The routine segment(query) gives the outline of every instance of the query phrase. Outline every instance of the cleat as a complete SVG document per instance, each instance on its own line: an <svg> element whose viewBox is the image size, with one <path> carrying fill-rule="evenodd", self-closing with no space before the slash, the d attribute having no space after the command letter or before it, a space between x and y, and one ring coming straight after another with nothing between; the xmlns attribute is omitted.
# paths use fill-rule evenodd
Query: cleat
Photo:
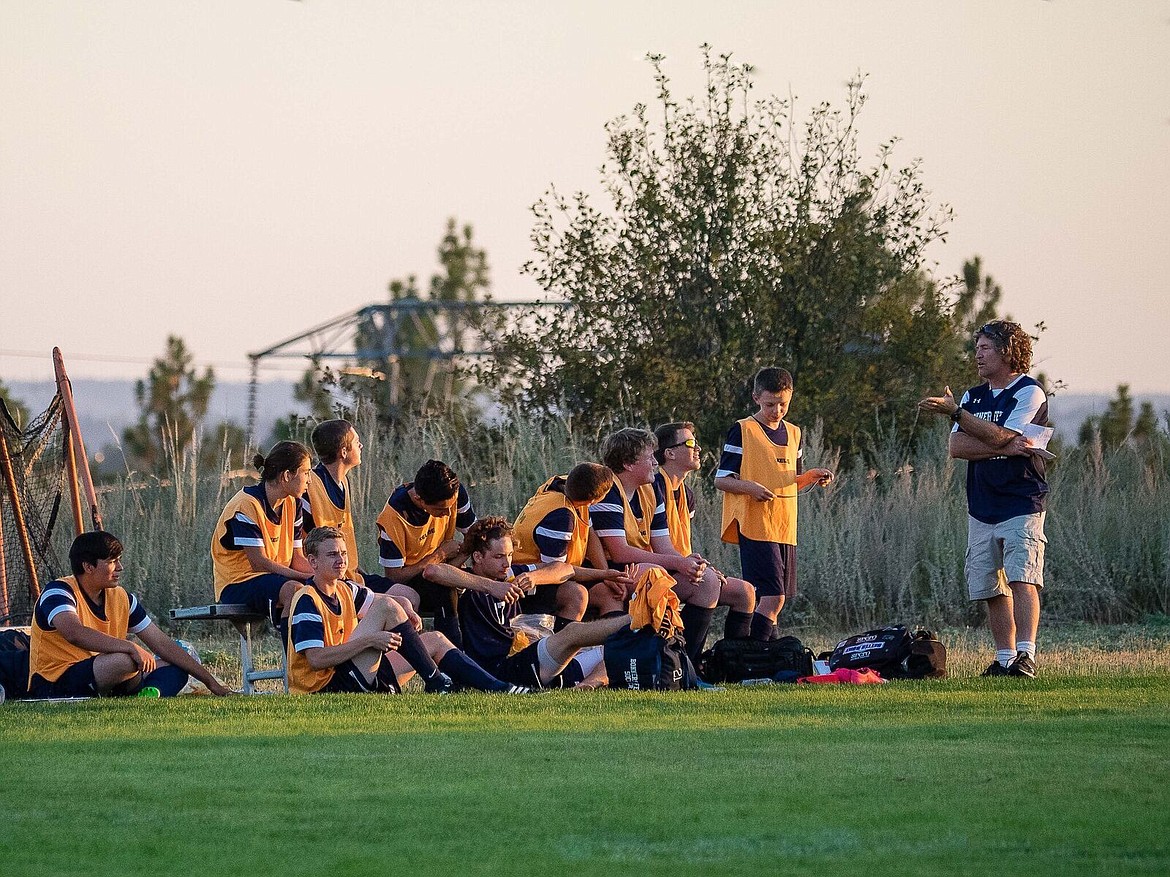
<svg viewBox="0 0 1170 877"><path fill-rule="evenodd" d="M1009 668L1005 667L997 661L993 661L991 665L980 675L983 677L996 677L1009 675Z"/></svg>
<svg viewBox="0 0 1170 877"><path fill-rule="evenodd" d="M1007 675L1017 677L1036 678L1036 666L1034 661L1026 652L1020 651L1006 670Z"/></svg>
<svg viewBox="0 0 1170 877"><path fill-rule="evenodd" d="M515 685L511 685L502 692L508 694L530 694L534 693L534 690L525 686Z"/></svg>
<svg viewBox="0 0 1170 877"><path fill-rule="evenodd" d="M438 671L435 676L425 682L424 689L426 693L433 694L451 694L456 690L453 680L444 672Z"/></svg>

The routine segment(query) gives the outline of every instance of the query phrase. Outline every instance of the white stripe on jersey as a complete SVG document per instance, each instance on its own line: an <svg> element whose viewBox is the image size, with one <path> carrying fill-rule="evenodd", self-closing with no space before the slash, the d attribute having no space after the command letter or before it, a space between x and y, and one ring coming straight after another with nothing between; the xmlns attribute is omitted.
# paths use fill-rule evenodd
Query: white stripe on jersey
<svg viewBox="0 0 1170 877"><path fill-rule="evenodd" d="M238 537L232 540L237 547L264 547L264 543L263 539L240 538Z"/></svg>
<svg viewBox="0 0 1170 877"><path fill-rule="evenodd" d="M292 616L289 621L290 627L298 623L307 622L323 622L323 618L320 614L313 612L302 612Z"/></svg>
<svg viewBox="0 0 1170 877"><path fill-rule="evenodd" d="M590 512L608 512L624 514L624 508L622 505L611 503L598 503L590 506Z"/></svg>
<svg viewBox="0 0 1170 877"><path fill-rule="evenodd" d="M725 444L722 451L735 454L742 456L743 454L743 448L729 444Z"/></svg>
<svg viewBox="0 0 1170 877"><path fill-rule="evenodd" d="M252 526L258 526L257 522L253 520L246 515L242 512L238 512L234 515L236 519L248 524Z"/></svg>
<svg viewBox="0 0 1170 877"><path fill-rule="evenodd" d="M562 541L569 541L573 534L570 532L554 531L539 525L534 532L546 537Z"/></svg>

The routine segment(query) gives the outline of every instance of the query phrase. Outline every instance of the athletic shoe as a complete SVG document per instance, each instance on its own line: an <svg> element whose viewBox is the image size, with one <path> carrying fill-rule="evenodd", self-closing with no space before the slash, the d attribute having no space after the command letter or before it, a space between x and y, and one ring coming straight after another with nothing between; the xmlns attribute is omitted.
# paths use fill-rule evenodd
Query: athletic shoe
<svg viewBox="0 0 1170 877"><path fill-rule="evenodd" d="M502 689L499 693L508 694L531 694L536 693L534 689L528 687L510 684L506 689Z"/></svg>
<svg viewBox="0 0 1170 877"><path fill-rule="evenodd" d="M432 694L452 694L456 689L455 685L451 677L439 670L433 678L425 682L425 692Z"/></svg>
<svg viewBox="0 0 1170 877"><path fill-rule="evenodd" d="M1007 669L1007 675L1018 677L1035 678L1036 674L1036 666L1034 660L1029 656L1027 652L1020 651Z"/></svg>
<svg viewBox="0 0 1170 877"><path fill-rule="evenodd" d="M981 675L983 677L996 677L1009 675L1009 669L1001 664L996 660L991 663L988 667Z"/></svg>

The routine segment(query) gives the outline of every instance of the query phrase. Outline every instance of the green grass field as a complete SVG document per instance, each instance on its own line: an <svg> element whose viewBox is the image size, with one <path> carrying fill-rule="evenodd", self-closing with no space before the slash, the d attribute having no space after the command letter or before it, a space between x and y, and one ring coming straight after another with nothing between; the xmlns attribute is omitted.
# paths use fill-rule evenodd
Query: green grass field
<svg viewBox="0 0 1170 877"><path fill-rule="evenodd" d="M720 692L669 695L598 691L521 696L271 697L5 705L0 711L3 774L0 789L0 870L10 875L289 875L506 873L511 874L1030 874L1170 874L1170 675L1051 675L1032 682L970 678L861 687L732 687Z"/></svg>

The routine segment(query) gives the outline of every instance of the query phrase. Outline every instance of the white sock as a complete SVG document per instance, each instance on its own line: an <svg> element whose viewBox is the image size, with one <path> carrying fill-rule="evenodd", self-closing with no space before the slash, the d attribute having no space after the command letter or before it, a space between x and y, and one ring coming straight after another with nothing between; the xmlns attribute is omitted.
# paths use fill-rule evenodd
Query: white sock
<svg viewBox="0 0 1170 877"><path fill-rule="evenodd" d="M1035 643L1031 641L1018 641L1016 644L1016 648L1018 652L1020 651L1025 652L1034 662L1036 650Z"/></svg>
<svg viewBox="0 0 1170 877"><path fill-rule="evenodd" d="M1016 658L1016 651L1009 649L998 649L995 656L996 660L1001 666L1006 667Z"/></svg>

